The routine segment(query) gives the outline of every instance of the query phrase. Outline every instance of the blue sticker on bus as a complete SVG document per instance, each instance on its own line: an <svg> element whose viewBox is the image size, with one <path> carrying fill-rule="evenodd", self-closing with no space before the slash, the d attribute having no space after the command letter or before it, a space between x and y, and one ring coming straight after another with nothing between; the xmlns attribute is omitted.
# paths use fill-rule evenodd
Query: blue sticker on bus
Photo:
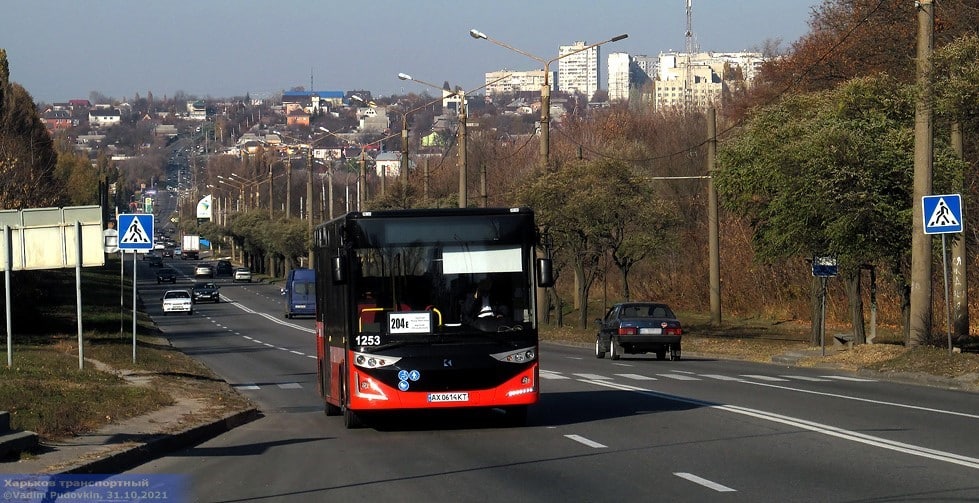
<svg viewBox="0 0 979 503"><path fill-rule="evenodd" d="M398 382L398 387L400 391L405 392L403 391L408 391L409 387L409 383L405 380L402 380Z"/></svg>
<svg viewBox="0 0 979 503"><path fill-rule="evenodd" d="M398 373L398 379L401 381L406 381L409 379L409 375L408 371L404 370L400 370Z"/></svg>
<svg viewBox="0 0 979 503"><path fill-rule="evenodd" d="M412 381L418 381L420 378L420 372L416 370L412 370L409 375L409 379Z"/></svg>

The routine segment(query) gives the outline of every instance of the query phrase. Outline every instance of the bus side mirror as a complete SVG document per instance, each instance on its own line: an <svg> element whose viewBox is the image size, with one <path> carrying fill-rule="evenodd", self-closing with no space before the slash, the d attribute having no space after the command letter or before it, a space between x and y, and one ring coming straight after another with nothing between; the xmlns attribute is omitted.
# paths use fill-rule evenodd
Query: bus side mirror
<svg viewBox="0 0 979 503"><path fill-rule="evenodd" d="M537 261L537 282L539 287L552 287L554 284L552 265L551 259L543 258L539 258Z"/></svg>
<svg viewBox="0 0 979 503"><path fill-rule="evenodd" d="M342 256L335 256L331 258L331 268L332 280L334 284L342 284L346 282L346 271L343 264Z"/></svg>

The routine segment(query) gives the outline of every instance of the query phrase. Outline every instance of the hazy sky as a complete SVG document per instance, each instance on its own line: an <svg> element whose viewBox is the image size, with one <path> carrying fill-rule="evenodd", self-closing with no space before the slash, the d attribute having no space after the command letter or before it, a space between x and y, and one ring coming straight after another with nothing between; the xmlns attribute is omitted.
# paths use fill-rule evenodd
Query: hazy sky
<svg viewBox="0 0 979 503"><path fill-rule="evenodd" d="M0 48L7 50L11 79L25 87L37 101L54 102L87 97L93 90L118 99L151 92L159 98L178 91L202 97L270 96L299 85L309 89L311 73L315 90L369 90L376 96L427 91L425 85L397 79L399 71L440 86L445 81L468 90L482 86L485 73L502 69L532 70L544 67L532 59L468 34L471 28L545 60L555 58L559 46L581 41L593 44L626 32L629 38L602 46L603 86L609 52L651 55L685 48L686 0L483 0L479 1L315 0L4 0L0 26ZM807 32L811 9L822 0L693 0L693 32L701 50L730 51L758 49L767 41L780 40L784 48Z"/></svg>

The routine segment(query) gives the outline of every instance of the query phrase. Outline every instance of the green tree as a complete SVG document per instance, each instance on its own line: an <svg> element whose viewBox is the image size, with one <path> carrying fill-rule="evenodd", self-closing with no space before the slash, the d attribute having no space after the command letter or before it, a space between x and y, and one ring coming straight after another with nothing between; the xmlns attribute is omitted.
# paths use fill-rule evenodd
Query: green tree
<svg viewBox="0 0 979 503"><path fill-rule="evenodd" d="M537 214L539 225L546 230L553 246L553 252L561 256L557 264L569 263L574 272L576 305L579 309L579 326L586 326L588 322L588 299L590 289L596 279L601 276L601 259L611 253L628 285L628 269L656 249L654 242L657 230L669 228L671 210L656 202L647 200L651 191L647 181L636 175L624 161L602 159L597 161L579 161L567 163L561 170L545 173L528 184L520 194L521 202L533 208Z"/></svg>
<svg viewBox="0 0 979 503"><path fill-rule="evenodd" d="M913 88L886 77L852 79L834 90L788 97L778 104L759 110L737 137L721 146L715 182L724 207L749 219L754 229L753 244L759 259L772 262L792 257L836 256L849 292L851 313L858 342L863 342L862 309L858 298L860 264L882 264L898 278L900 291L905 299L902 311L907 315L908 275L911 236L914 108ZM949 173L960 166L946 145L935 144L935 190L949 186Z"/></svg>
<svg viewBox="0 0 979 503"><path fill-rule="evenodd" d="M9 80L9 68L5 49L0 49L0 207L7 209L20 209L33 207L60 206L65 202L65 186L55 176L56 157L52 138L41 121L31 96L23 87Z"/></svg>

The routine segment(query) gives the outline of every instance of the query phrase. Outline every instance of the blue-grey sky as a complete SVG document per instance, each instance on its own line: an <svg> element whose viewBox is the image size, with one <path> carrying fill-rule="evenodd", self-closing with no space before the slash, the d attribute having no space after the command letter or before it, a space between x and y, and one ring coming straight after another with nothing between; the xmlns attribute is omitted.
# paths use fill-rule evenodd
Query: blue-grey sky
<svg viewBox="0 0 979 503"><path fill-rule="evenodd" d="M7 50L11 79L25 87L37 101L54 102L87 97L93 90L114 98L130 98L151 91L158 99L178 91L202 97L269 96L296 86L310 87L310 75L316 90L369 90L376 96L427 91L422 84L397 79L399 71L440 86L445 80L464 89L475 89L484 84L484 73L503 69L532 70L543 66L527 57L468 34L472 27L495 39L549 61L557 55L559 46L581 41L593 44L627 32L629 38L602 46L602 62L610 52L651 55L685 48L686 0L613 0L606 2L579 0L417 0L413 2L394 0L260 0L5 0L0 18L0 48ZM700 50L729 51L758 49L768 41L780 41L784 48L807 32L811 11L821 0L693 0L693 31Z"/></svg>

